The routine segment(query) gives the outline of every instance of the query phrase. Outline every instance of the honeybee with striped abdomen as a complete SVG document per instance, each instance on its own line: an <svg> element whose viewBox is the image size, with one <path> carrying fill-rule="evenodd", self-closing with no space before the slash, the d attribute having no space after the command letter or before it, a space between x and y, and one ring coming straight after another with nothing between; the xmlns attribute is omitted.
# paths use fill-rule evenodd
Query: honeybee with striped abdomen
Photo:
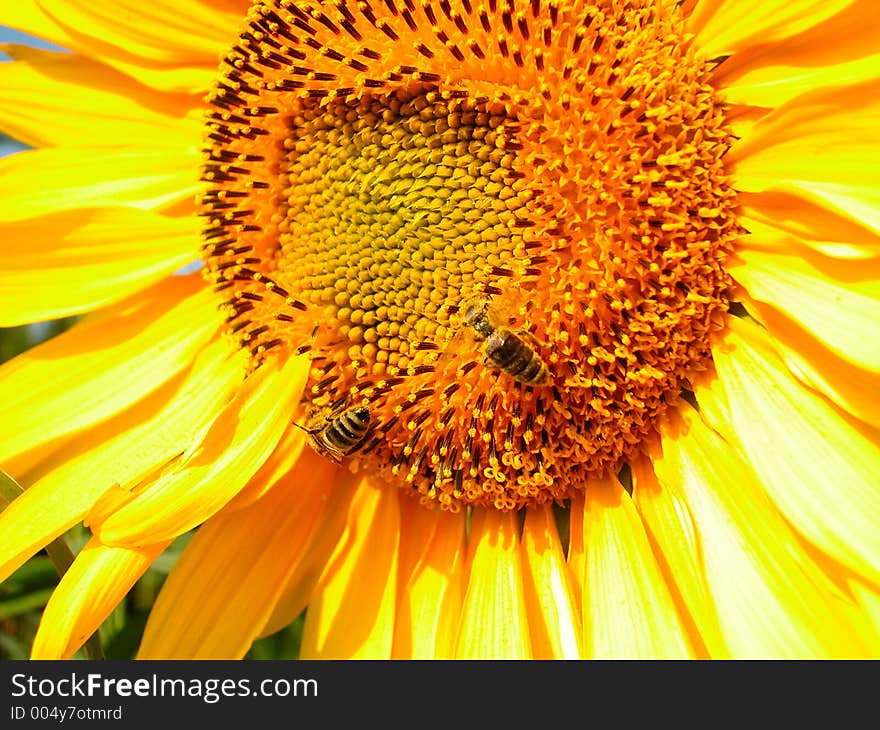
<svg viewBox="0 0 880 730"><path fill-rule="evenodd" d="M353 454L362 447L369 430L371 422L371 414L369 408L362 406L354 406L340 410L332 411L328 414L320 414L304 427L300 426L308 435L309 443L316 452L329 458L337 463L341 463L342 459Z"/></svg>
<svg viewBox="0 0 880 730"><path fill-rule="evenodd" d="M505 327L497 327L491 322L488 312L488 301L480 304L472 304L466 307L462 322L473 330L476 338L484 341L484 353L493 364L515 380L526 385L535 386L546 385L550 379L549 369L539 354L521 337Z"/></svg>

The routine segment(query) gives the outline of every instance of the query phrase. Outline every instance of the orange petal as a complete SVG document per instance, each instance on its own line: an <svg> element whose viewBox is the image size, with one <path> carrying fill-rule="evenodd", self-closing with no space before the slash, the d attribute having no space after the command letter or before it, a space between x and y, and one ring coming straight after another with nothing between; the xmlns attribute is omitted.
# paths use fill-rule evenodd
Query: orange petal
<svg viewBox="0 0 880 730"><path fill-rule="evenodd" d="M400 495L401 521L400 550L400 585L405 586L400 595L396 623L392 659L449 659L453 657L455 636L464 588L465 536L465 514L426 510L412 497Z"/></svg>
<svg viewBox="0 0 880 730"><path fill-rule="evenodd" d="M200 276L170 278L111 307L88 317L71 330L23 354L0 367L0 400L4 405L4 437L0 445L0 463L28 449L101 422L135 403L186 367L217 329L219 319L213 294L204 290Z"/></svg>
<svg viewBox="0 0 880 730"><path fill-rule="evenodd" d="M584 650L588 657L606 659L661 659L690 658L692 650L665 581L654 558L643 526L630 497L616 480L608 479L602 482L592 482L587 486L583 528L586 541L586 567L583 592Z"/></svg>
<svg viewBox="0 0 880 730"><path fill-rule="evenodd" d="M215 416L231 389L241 381L241 363L228 360L228 343L219 342L205 350L190 372L172 381L135 407L72 440L42 466L42 476L0 514L0 530L4 537L0 545L0 582L37 550L83 519L84 515L107 490L138 481L164 466L190 444L194 434Z"/></svg>
<svg viewBox="0 0 880 730"><path fill-rule="evenodd" d="M570 584L570 580L551 506L531 507L527 512L521 542L524 571L524 584L530 632L534 657L538 659L577 659L582 657L582 619Z"/></svg>
<svg viewBox="0 0 880 730"><path fill-rule="evenodd" d="M0 225L0 294L4 301L0 326L12 326L83 313L114 303L167 277L197 257L199 237L195 218L169 218L127 207L68 211L36 219Z"/></svg>
<svg viewBox="0 0 880 730"><path fill-rule="evenodd" d="M375 486L364 480L359 487L352 502L348 530L331 558L330 563L337 563L330 578L310 603L306 618L301 649L302 659L387 659L391 657L397 597L397 558L400 527L397 491L385 485Z"/></svg>
<svg viewBox="0 0 880 730"><path fill-rule="evenodd" d="M652 453L655 471L661 485L681 495L695 523L705 576L717 611L722 632L733 658L808 658L859 656L863 651L854 629L846 624L844 613L835 610L836 599L826 578L807 555L735 449L704 424L697 413L684 403L677 414L672 412L662 430L662 454Z"/></svg>
<svg viewBox="0 0 880 730"><path fill-rule="evenodd" d="M469 537L471 548L469 581L463 605L455 652L457 659L528 659L532 658L517 522L515 514L491 509L474 509Z"/></svg>
<svg viewBox="0 0 880 730"><path fill-rule="evenodd" d="M325 517L326 508L339 488L336 466L308 451L293 474L275 485L258 500L245 508L220 513L200 527L175 564L152 610L138 655L140 659L217 659L242 658L262 629L272 611L287 580L307 551L316 527Z"/></svg>
<svg viewBox="0 0 880 730"><path fill-rule="evenodd" d="M68 659L95 632L128 592L135 583L167 546L167 542L134 550L106 547L93 537L79 553L53 593L45 608L32 648L31 659Z"/></svg>
<svg viewBox="0 0 880 730"><path fill-rule="evenodd" d="M418 498L411 499L402 490L399 494L399 505L401 521L401 534L398 555L399 574L405 579L409 577L423 558L441 521L438 517L443 513L440 509L425 508L420 505Z"/></svg>
<svg viewBox="0 0 880 730"><path fill-rule="evenodd" d="M231 403L217 418L183 458L178 468L137 491L128 503L107 515L93 513L88 519L95 534L107 545L139 546L173 538L205 521L226 504L251 478L271 454L289 424L289 418L302 394L308 370L308 361L295 357L280 368L269 362L247 378Z"/></svg>
<svg viewBox="0 0 880 730"><path fill-rule="evenodd" d="M769 338L757 325L734 317L724 340L712 349L719 379L709 387L697 387L697 397L711 425L730 442L740 444L770 496L790 522L808 540L857 573L877 582L880 578L880 495L876 475L880 473L880 454L875 435L866 433L825 400L796 381L773 351Z"/></svg>

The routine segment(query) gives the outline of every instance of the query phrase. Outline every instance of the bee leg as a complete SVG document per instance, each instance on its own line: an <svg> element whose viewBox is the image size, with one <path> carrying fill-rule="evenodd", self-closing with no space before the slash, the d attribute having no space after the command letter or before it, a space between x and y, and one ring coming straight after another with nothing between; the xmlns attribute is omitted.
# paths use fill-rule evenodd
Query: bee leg
<svg viewBox="0 0 880 730"><path fill-rule="evenodd" d="M504 373L504 369L496 362L492 360L488 355L484 355L481 367L487 370L494 371L496 378L499 378Z"/></svg>
<svg viewBox="0 0 880 730"><path fill-rule="evenodd" d="M325 449L322 454L328 458L337 465L342 465L342 460L339 455L334 452Z"/></svg>
<svg viewBox="0 0 880 730"><path fill-rule="evenodd" d="M317 454L328 459L337 465L341 465L342 463L341 455L335 451L328 448L316 438L312 434L320 432L319 431L308 432L309 434L308 443Z"/></svg>
<svg viewBox="0 0 880 730"><path fill-rule="evenodd" d="M317 433L321 431L321 427L310 427L302 425L295 421L291 421L291 424L303 431L307 434L310 435Z"/></svg>

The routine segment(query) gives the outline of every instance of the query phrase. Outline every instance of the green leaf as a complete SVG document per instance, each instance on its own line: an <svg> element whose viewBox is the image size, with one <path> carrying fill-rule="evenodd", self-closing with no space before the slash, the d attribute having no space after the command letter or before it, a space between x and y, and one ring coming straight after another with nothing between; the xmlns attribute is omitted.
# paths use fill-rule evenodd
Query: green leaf
<svg viewBox="0 0 880 730"><path fill-rule="evenodd" d="M54 587L44 589L27 593L22 595L5 599L0 602L0 621L24 614L30 611L41 609L48 601L52 594Z"/></svg>

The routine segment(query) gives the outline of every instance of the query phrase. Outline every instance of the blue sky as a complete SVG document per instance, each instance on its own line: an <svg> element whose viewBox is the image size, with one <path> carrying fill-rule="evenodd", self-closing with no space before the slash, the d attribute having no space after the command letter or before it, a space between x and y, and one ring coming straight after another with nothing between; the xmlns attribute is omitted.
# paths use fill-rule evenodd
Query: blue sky
<svg viewBox="0 0 880 730"><path fill-rule="evenodd" d="M58 47L43 41L39 40L8 27L0 25L0 43L22 43L36 46L37 47L50 49Z"/></svg>

